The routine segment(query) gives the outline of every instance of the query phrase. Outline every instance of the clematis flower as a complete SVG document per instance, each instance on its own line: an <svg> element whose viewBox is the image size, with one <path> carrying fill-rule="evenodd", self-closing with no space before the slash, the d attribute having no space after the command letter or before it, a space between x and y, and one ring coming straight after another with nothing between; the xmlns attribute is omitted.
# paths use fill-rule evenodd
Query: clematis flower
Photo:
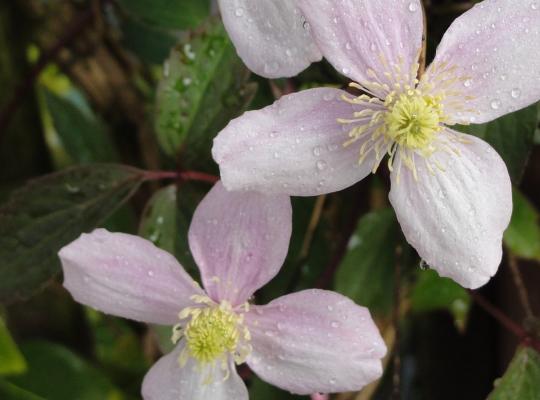
<svg viewBox="0 0 540 400"><path fill-rule="evenodd" d="M450 127L455 124L484 123L540 100L540 2L531 0L486 0L476 5L453 22L438 47L435 59L423 75L418 77L423 25L421 3L417 0L297 0L297 5L309 23L314 40L326 58L339 71L352 80L351 86L360 91L357 96L333 88L316 88L285 96L272 105L259 111L251 111L232 121L214 140L213 155L220 167L223 184L230 190L252 190L301 196L310 196L338 191L352 185L378 169L386 154L391 180L390 200L406 238L428 265L467 288L476 288L484 284L495 274L502 256L501 237L509 222L512 207L510 179L505 164L491 146L476 137L460 133Z"/></svg>
<svg viewBox="0 0 540 400"><path fill-rule="evenodd" d="M264 1L242 0L218 0L219 7L224 25L236 48L238 54L249 68L254 72L267 78L288 77L295 75L303 70L313 62L321 60L322 55L314 41L309 26L298 6L296 0L278 0Z"/></svg>
<svg viewBox="0 0 540 400"><path fill-rule="evenodd" d="M336 392L357 390L382 375L381 359L386 351L385 345L367 309L336 293L322 290L306 290L281 297L264 306L249 304L252 294L276 275L286 255L291 233L291 206L288 196L267 196L257 193L229 192L218 182L195 211L189 232L189 242L192 254L200 269L204 290L188 275L174 257L146 240L135 236L99 229L78 239L65 247L59 253L64 273L64 285L76 300L106 313L144 322L174 326L172 334L177 347L153 366L144 379L142 393L145 400L223 400L244 400L248 398L247 390L234 365L245 362L264 380L293 393Z"/></svg>

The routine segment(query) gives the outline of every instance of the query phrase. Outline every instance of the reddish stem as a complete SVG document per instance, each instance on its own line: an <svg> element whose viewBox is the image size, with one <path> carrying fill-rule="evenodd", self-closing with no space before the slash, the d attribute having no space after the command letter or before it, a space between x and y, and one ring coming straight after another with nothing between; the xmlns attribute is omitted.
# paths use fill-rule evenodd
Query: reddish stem
<svg viewBox="0 0 540 400"><path fill-rule="evenodd" d="M496 320L505 328L519 339L523 345L533 348L540 353L540 340L536 338L529 333L521 326L514 321L479 294L473 291L469 291L470 294L474 301Z"/></svg>
<svg viewBox="0 0 540 400"><path fill-rule="evenodd" d="M145 178L148 180L175 179L186 181L196 181L205 182L213 184L217 182L219 179L218 177L213 175L201 172L195 171L185 171L181 172L169 171L145 171Z"/></svg>

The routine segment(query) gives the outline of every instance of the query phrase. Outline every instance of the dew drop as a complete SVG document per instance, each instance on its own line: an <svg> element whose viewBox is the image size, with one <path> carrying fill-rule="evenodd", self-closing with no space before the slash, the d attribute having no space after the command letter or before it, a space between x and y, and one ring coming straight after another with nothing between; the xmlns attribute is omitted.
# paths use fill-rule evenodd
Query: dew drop
<svg viewBox="0 0 540 400"><path fill-rule="evenodd" d="M499 109L501 105L501 101L497 99L493 99L490 104L491 108L495 110Z"/></svg>
<svg viewBox="0 0 540 400"><path fill-rule="evenodd" d="M332 321L331 323L331 327L334 328L338 328L340 326L339 322L336 321Z"/></svg>
<svg viewBox="0 0 540 400"><path fill-rule="evenodd" d="M149 271L148 269L147 274L149 277L153 277L154 275L154 271L150 270Z"/></svg>
<svg viewBox="0 0 540 400"><path fill-rule="evenodd" d="M319 171L323 171L327 166L327 162L323 160L319 160L318 162L317 160L316 166Z"/></svg>
<svg viewBox="0 0 540 400"><path fill-rule="evenodd" d="M515 88L511 90L511 97L515 99L519 98L521 95L521 90L519 88Z"/></svg>
<svg viewBox="0 0 540 400"><path fill-rule="evenodd" d="M244 9L242 8L237 8L235 11L235 15L238 17L242 17L244 14Z"/></svg>
<svg viewBox="0 0 540 400"><path fill-rule="evenodd" d="M408 10L411 12L416 12L418 9L418 7L416 3L415 2L411 2L408 7Z"/></svg>
<svg viewBox="0 0 540 400"><path fill-rule="evenodd" d="M321 148L319 146L315 146L317 147L314 147L312 151L315 156L320 156L321 152Z"/></svg>
<svg viewBox="0 0 540 400"><path fill-rule="evenodd" d="M468 88L469 87L472 85L472 79L468 79L464 81L463 85Z"/></svg>

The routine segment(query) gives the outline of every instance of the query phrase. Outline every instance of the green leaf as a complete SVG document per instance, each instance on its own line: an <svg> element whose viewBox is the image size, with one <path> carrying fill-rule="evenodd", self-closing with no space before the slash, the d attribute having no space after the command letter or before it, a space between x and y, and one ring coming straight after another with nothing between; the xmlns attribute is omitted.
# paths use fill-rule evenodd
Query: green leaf
<svg viewBox="0 0 540 400"><path fill-rule="evenodd" d="M513 189L513 210L510 224L504 234L504 241L507 247L517 256L527 259L540 260L540 235L539 216L536 209L518 189Z"/></svg>
<svg viewBox="0 0 540 400"><path fill-rule="evenodd" d="M45 89L44 92L44 98L49 112L52 118L54 127L71 159L78 164L94 162L114 162L118 160L118 155L110 138L103 122L94 115L90 109L86 109Z"/></svg>
<svg viewBox="0 0 540 400"><path fill-rule="evenodd" d="M0 379L0 398L3 400L45 400L44 398L36 395L28 391L13 384L2 379Z"/></svg>
<svg viewBox="0 0 540 400"><path fill-rule="evenodd" d="M393 302L395 258L395 249L399 240L399 228L393 209L387 208L366 214L359 222L355 233L351 238L348 251L337 270L335 281L335 290L349 297L359 304L368 307L373 312L385 315L390 312Z"/></svg>
<svg viewBox="0 0 540 400"><path fill-rule="evenodd" d="M427 312L437 310L447 310L454 316L454 320L457 326L462 329L465 327L466 320L471 306L471 299L466 290L450 279L441 277L433 270L418 270L418 279L411 293L411 309L416 312Z"/></svg>
<svg viewBox="0 0 540 400"><path fill-rule="evenodd" d="M94 229L128 199L145 179L144 171L122 165L106 164L97 164L72 168L34 180L12 194L8 202L0 208L0 277L0 302L9 302L28 297L54 276L61 269L57 253L62 247L77 238L81 233Z"/></svg>
<svg viewBox="0 0 540 400"><path fill-rule="evenodd" d="M181 161L190 168L203 167L210 158L210 151L213 138L230 120L243 112L251 101L257 88L256 84L247 82L250 73L239 58L222 25L214 19L210 19L204 26L190 41L182 43L174 49L164 67L164 76L159 85L156 106L156 130L160 144L168 155L176 157L184 147L190 150L181 154Z"/></svg>
<svg viewBox="0 0 540 400"><path fill-rule="evenodd" d="M24 372L27 368L25 360L11 336L9 331L1 317L0 320L0 375L15 374Z"/></svg>
<svg viewBox="0 0 540 400"><path fill-rule="evenodd" d="M504 375L495 382L495 388L488 398L488 400L536 400L540 399L540 354L531 348L524 347L517 350L516 354L513 359Z"/></svg>
<svg viewBox="0 0 540 400"><path fill-rule="evenodd" d="M498 152L505 162L513 182L516 183L521 179L528 157L532 147L534 135L538 121L537 110L537 103L528 107L513 113L506 115L486 124L462 126L456 126L457 130L474 135L486 141Z"/></svg>
<svg viewBox="0 0 540 400"><path fill-rule="evenodd" d="M149 25L162 28L179 29L184 29L193 28L199 25L210 13L210 0L120 0L119 3L123 8L127 12L133 17Z"/></svg>
<svg viewBox="0 0 540 400"><path fill-rule="evenodd" d="M88 400L102 399L107 400L119 400L124 398L107 378L96 369L67 349L59 345L42 341L33 341L24 344L21 348L28 361L29 369L27 373L10 379L13 383L49 400L63 400L67 399Z"/></svg>
<svg viewBox="0 0 540 400"><path fill-rule="evenodd" d="M257 377L254 377L251 384L249 388L249 398L259 400L286 400L305 399L305 396L296 396L290 393L284 391L270 384L265 382Z"/></svg>
<svg viewBox="0 0 540 400"><path fill-rule="evenodd" d="M143 214L139 230L139 235L146 238L162 249L174 255L175 251L175 244L178 235L177 224L177 189L176 185L170 185L156 192L149 201Z"/></svg>

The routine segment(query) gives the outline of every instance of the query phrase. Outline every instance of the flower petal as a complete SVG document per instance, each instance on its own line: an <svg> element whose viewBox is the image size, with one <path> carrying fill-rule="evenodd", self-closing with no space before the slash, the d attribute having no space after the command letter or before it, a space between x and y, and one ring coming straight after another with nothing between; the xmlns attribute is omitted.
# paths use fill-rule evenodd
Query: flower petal
<svg viewBox="0 0 540 400"><path fill-rule="evenodd" d="M351 127L337 122L337 118L353 118L353 113L360 110L358 106L354 106L342 100L345 91L328 88L317 88L303 91L283 97L272 105L261 110L248 112L231 122L214 140L213 155L220 168L223 184L230 190L255 190L268 193L284 193L297 196L308 196L338 191L352 185L365 177L371 172L374 162L373 153L359 166L360 141L346 147L343 145L349 138L348 133Z"/></svg>
<svg viewBox="0 0 540 400"><path fill-rule="evenodd" d="M191 400L248 400L248 393L245 385L237 373L234 364L230 363L230 376L225 380L226 373L219 363L212 368L208 367L201 369L193 359L189 359L184 367L180 367L179 358L184 344L179 344L174 351L163 357L155 364L145 376L142 387L142 395L145 400L178 400L182 399ZM211 375L213 380L208 384L207 379Z"/></svg>
<svg viewBox="0 0 540 400"><path fill-rule="evenodd" d="M416 163L418 182L407 168L402 168L399 184L395 171L391 174L392 185L390 199L407 240L414 247L425 262L436 270L441 276L450 277L463 286L474 289L486 283L497 271L502 255L502 235L509 223L512 210L511 185L506 165L494 149L485 142L473 136L462 134L448 130L445 135L456 135L467 142L454 144L460 155L442 151L431 156L446 170L442 171L437 170L431 174L425 164L417 158Z"/></svg>
<svg viewBox="0 0 540 400"><path fill-rule="evenodd" d="M322 56L311 35L310 31L304 28L305 21L294 0L253 1L249 0L218 0L224 24L236 48L239 55L247 66L254 72L264 77L271 78L289 77L294 76L309 66L312 62L321 60Z"/></svg>
<svg viewBox="0 0 540 400"><path fill-rule="evenodd" d="M196 208L189 231L189 241L191 252L200 269L204 285L210 297L215 301L228 300L233 305L238 305L244 302L258 289L275 276L281 267L287 253L292 227L292 210L289 197L284 195L270 196L254 192L228 192L219 181Z"/></svg>
<svg viewBox="0 0 540 400"><path fill-rule="evenodd" d="M98 229L89 234L85 234L60 250L59 255L64 270L64 285L75 300L109 314L144 322L171 325L175 324L178 319L177 314L184 308L192 304L190 297L195 294L203 295L203 292L172 255L158 248L150 242L140 237L121 233L111 233L103 229Z"/></svg>
<svg viewBox="0 0 540 400"><path fill-rule="evenodd" d="M386 354L386 347L367 309L356 305L351 300L337 293L314 289L291 294L277 299L265 306L254 306L245 317L252 337L253 351L247 361L252 370L265 380L283 389L300 394L309 394L315 392L327 393L359 390L364 386L380 377L382 373L381 358Z"/></svg>
<svg viewBox="0 0 540 400"><path fill-rule="evenodd" d="M299 0L298 3L311 26L315 40L325 57L337 70L353 80L361 83L375 80L367 74L367 69L373 69L379 76L380 81L387 83L395 81L384 76L383 72L397 72L389 67L388 63L394 63L401 66L401 76L408 74L408 83L416 78L416 65L420 52L423 30L422 7L419 0L395 0L391 2L386 0ZM414 77L408 73L414 68Z"/></svg>
<svg viewBox="0 0 540 400"><path fill-rule="evenodd" d="M445 85L454 77L462 78L447 90L459 92L446 100L446 109L458 123L484 123L531 104L540 100L540 6L533 1L515 0L485 0L476 5L454 21L444 36L437 50L437 56L424 77L429 81L436 79L442 69L456 68L441 84ZM472 97L463 108L465 96ZM441 63L447 63L445 68L441 68Z"/></svg>

